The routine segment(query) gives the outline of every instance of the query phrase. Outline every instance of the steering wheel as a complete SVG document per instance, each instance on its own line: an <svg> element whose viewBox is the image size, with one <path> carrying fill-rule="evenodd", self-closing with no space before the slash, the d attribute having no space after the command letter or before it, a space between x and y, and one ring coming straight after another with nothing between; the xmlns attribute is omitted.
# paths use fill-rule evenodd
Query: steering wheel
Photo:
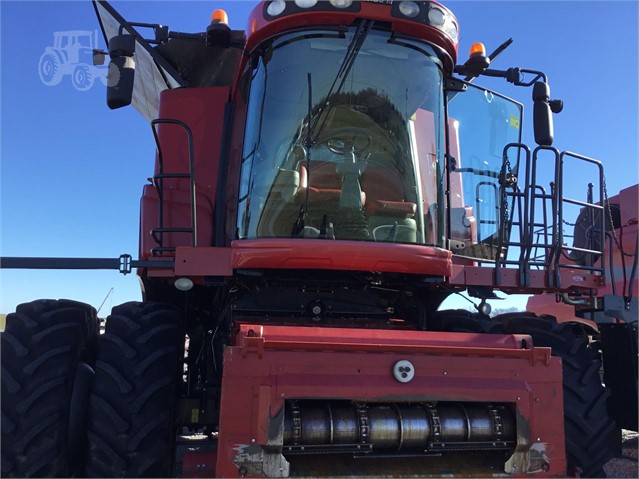
<svg viewBox="0 0 639 479"><path fill-rule="evenodd" d="M352 127L343 127L329 130L323 133L317 142L325 144L330 151L336 154L344 155L351 152L359 156L363 154L369 149L372 144L372 138L368 130L364 128Z"/></svg>

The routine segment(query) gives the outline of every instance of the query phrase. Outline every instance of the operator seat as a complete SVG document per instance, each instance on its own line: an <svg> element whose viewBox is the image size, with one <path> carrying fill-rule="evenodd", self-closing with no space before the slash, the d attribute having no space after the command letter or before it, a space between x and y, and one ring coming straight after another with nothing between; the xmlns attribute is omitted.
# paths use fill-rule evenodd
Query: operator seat
<svg viewBox="0 0 639 479"><path fill-rule="evenodd" d="M374 239L378 241L417 242L417 224L415 218L417 207L415 203L406 201L404 197L402 182L397 173L387 168L370 166L362 174L362 187L367 193L367 199L366 210L369 228Z"/></svg>
<svg viewBox="0 0 639 479"><path fill-rule="evenodd" d="M329 210L333 210L337 209L342 189L342 179L337 170L336 163L324 161L310 161L310 176L305 164L300 165L300 185L296 197L298 203L303 204L308 190L309 202L310 208L318 207L324 209L330 206ZM362 190L361 197L361 202L362 208L366 203L366 193Z"/></svg>
<svg viewBox="0 0 639 479"><path fill-rule="evenodd" d="M330 161L312 160L309 164L310 172L305 162L300 164L300 186L296 195L296 201L299 206L304 205L308 194L308 206L306 226L318 228L326 219L335 225L335 234L338 239L363 239L368 237L368 228L364 225L352 225L352 218L357 215L363 219L363 212L366 202L366 192L360 191L359 202L353 192L357 190L351 187L346 192L343 175L339 171L339 163ZM348 186L353 186L351 181Z"/></svg>

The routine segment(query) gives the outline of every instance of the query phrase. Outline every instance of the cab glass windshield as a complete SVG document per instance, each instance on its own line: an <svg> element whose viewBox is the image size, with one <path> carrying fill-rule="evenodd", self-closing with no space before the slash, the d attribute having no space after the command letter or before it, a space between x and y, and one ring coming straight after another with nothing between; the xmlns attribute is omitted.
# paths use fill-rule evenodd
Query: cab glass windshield
<svg viewBox="0 0 639 479"><path fill-rule="evenodd" d="M253 54L248 79L248 103L242 162L237 224L238 238L288 237L432 244L443 244L443 92L441 62L430 45L410 39L396 38L390 32L354 27L338 30L319 30L290 33L280 36Z"/></svg>

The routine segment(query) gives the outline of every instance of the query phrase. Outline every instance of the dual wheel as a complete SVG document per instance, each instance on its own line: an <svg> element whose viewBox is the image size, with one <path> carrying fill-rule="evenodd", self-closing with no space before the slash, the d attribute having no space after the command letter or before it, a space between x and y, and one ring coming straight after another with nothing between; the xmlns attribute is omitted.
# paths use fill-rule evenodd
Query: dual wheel
<svg viewBox="0 0 639 479"><path fill-rule="evenodd" d="M107 321L105 333L100 336L96 311L91 306L67 300L41 300L18 306L16 313L7 316L6 328L2 336L2 477L167 477L171 475L175 433L173 416L179 384L184 329L179 311L169 306L153 303L127 303L115 308Z"/></svg>

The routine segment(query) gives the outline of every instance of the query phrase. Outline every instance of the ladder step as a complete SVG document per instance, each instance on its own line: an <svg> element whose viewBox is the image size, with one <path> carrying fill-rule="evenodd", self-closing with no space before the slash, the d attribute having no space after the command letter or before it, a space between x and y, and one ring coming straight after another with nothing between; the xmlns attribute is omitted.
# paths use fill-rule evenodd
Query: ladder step
<svg viewBox="0 0 639 479"><path fill-rule="evenodd" d="M195 229L191 228L155 228L151 230L151 234L160 233L193 233Z"/></svg>

